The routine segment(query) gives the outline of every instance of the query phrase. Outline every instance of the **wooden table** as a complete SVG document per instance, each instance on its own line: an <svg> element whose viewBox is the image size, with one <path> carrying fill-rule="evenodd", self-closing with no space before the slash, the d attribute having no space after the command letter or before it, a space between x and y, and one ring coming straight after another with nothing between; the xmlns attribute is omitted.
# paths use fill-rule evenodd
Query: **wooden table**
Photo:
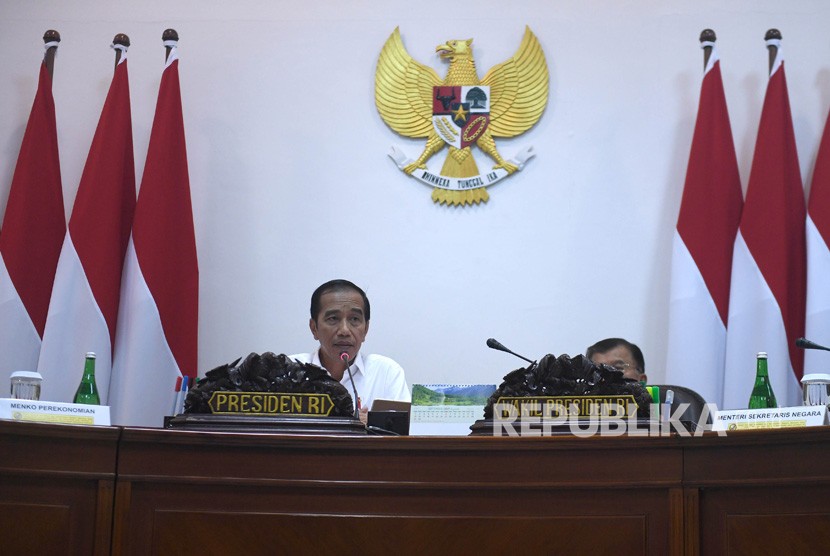
<svg viewBox="0 0 830 556"><path fill-rule="evenodd" d="M0 421L0 530L15 529L11 540L22 544L32 530L42 530L34 553L106 553L119 554L334 554L445 554L740 554L825 553L830 543L830 428L732 432L728 436L579 438L399 437L311 437L107 427L73 427Z"/></svg>

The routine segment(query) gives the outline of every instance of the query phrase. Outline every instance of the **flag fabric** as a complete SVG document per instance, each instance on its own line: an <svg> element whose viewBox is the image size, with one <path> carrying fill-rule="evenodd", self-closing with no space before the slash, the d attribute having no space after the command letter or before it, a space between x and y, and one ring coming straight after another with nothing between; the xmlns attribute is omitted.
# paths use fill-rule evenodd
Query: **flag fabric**
<svg viewBox="0 0 830 556"><path fill-rule="evenodd" d="M722 80L719 58L713 42L706 41L701 46L711 48L702 83L698 111L690 153L680 210L673 244L666 383L686 386L698 392L708 402L722 404L727 321L733 246L739 224L743 200L738 167Z"/></svg>
<svg viewBox="0 0 830 556"><path fill-rule="evenodd" d="M116 68L102 111L80 182L58 264L37 370L43 375L43 398L54 401L71 402L83 371L85 352L96 353L96 381L102 404L107 405L112 357L112 350L118 313L123 263L130 232L135 204L135 176L128 73L126 51L122 46L122 55Z"/></svg>
<svg viewBox="0 0 830 556"><path fill-rule="evenodd" d="M825 346L830 344L830 222L830 114L828 116L816 160L808 205L806 227L807 257L807 286L806 337ZM814 350L806 350L805 355L805 373L826 373L830 371L830 353Z"/></svg>
<svg viewBox="0 0 830 556"><path fill-rule="evenodd" d="M177 377L184 376L196 377L197 368L198 272L179 80L177 48L173 42L161 82L145 166L137 201L131 239L127 249L110 393L110 402L113 422L120 425L161 426L165 415L170 412Z"/></svg>
<svg viewBox="0 0 830 556"><path fill-rule="evenodd" d="M66 228L60 171L54 100L52 94L52 80L44 61L41 65L37 91L23 138L11 185L0 237L0 377L18 370L36 370L57 263Z"/></svg>
<svg viewBox="0 0 830 556"><path fill-rule="evenodd" d="M754 382L756 353L767 352L770 380L780 406L801 405L800 378L803 372L803 353L793 342L804 333L806 283L805 204L791 116L782 53L779 47L771 70L761 116L745 202L734 252L730 303L724 400L724 408L746 408ZM781 44L773 39L766 44Z"/></svg>

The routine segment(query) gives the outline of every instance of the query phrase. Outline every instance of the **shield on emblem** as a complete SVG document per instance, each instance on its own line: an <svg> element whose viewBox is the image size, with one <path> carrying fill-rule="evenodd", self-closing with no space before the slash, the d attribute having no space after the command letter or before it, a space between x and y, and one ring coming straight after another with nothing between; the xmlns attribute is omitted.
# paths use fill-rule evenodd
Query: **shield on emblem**
<svg viewBox="0 0 830 556"><path fill-rule="evenodd" d="M478 85L474 86L435 86L433 98L433 127L438 134L446 143L459 149L464 148L476 142L484 132L489 124L489 109L490 105L489 86Z"/></svg>

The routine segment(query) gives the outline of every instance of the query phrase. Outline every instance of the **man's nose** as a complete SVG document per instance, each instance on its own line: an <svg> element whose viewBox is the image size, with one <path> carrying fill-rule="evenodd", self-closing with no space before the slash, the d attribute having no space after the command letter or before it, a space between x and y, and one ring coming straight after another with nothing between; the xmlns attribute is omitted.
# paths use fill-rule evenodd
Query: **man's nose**
<svg viewBox="0 0 830 556"><path fill-rule="evenodd" d="M348 321L344 319L338 324L337 333L341 336L345 336L350 335L351 331L348 325Z"/></svg>

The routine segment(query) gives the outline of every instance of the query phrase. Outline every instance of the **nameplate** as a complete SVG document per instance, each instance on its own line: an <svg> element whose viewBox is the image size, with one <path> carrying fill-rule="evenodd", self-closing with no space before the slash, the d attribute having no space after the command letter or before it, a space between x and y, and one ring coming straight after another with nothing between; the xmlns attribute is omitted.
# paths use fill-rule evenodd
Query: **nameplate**
<svg viewBox="0 0 830 556"><path fill-rule="evenodd" d="M827 417L827 406L821 405L819 406L799 406L779 408L734 410L726 410L718 411L714 417L713 430L724 430L728 431L750 429L795 428L800 427L821 426L825 424Z"/></svg>
<svg viewBox="0 0 830 556"><path fill-rule="evenodd" d="M575 396L521 397L500 397L493 406L495 419L506 419L518 417L537 417L546 419L572 417L591 417L600 418L604 417L625 418L636 416L637 404L633 395L627 395Z"/></svg>
<svg viewBox="0 0 830 556"><path fill-rule="evenodd" d="M28 421L52 423L110 426L110 407L108 406L41 401L6 398L0 398L0 419L8 419L16 421Z"/></svg>
<svg viewBox="0 0 830 556"><path fill-rule="evenodd" d="M329 416L335 406L329 394L311 393L246 392L214 391L209 400L208 404L213 414L226 415L285 415L308 416Z"/></svg>

